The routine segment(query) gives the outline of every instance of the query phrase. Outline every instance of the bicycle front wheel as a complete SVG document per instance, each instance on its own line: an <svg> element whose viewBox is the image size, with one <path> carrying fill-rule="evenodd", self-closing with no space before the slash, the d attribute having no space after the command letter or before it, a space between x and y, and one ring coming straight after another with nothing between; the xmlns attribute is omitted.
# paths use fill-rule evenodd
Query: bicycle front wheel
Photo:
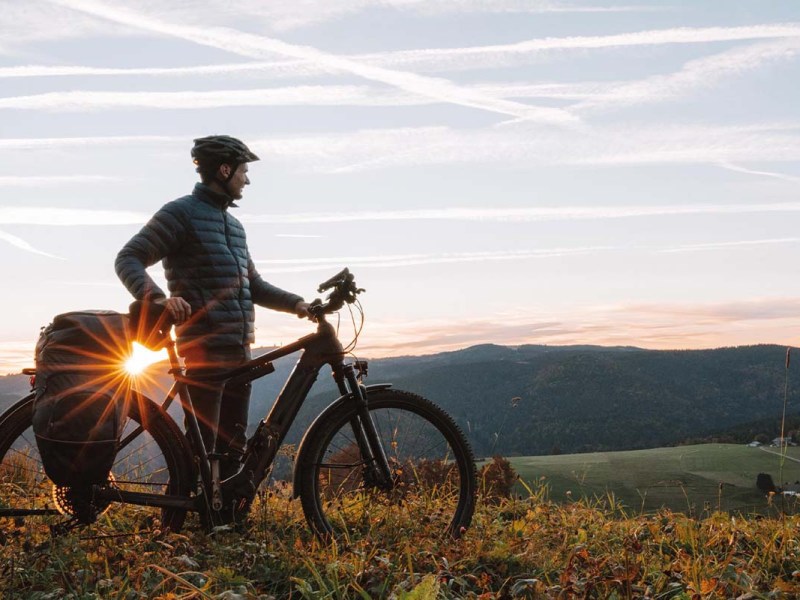
<svg viewBox="0 0 800 600"><path fill-rule="evenodd" d="M32 429L33 399L32 393L20 401L0 417L0 515L7 514L35 515L37 510L47 520L47 514L55 514L51 524L78 516L85 521L97 516L107 508L108 502L93 505L93 499L81 497L68 488L54 486L46 475ZM122 444L115 458L108 484L116 489L182 496L189 496L192 489L192 469L185 437L172 419L167 416L161 408L143 396L136 394L131 402L128 421L122 436ZM170 508L161 511L161 525L177 532L182 527L187 510Z"/></svg>
<svg viewBox="0 0 800 600"><path fill-rule="evenodd" d="M384 536L402 535L413 527L424 526L427 531L459 538L470 524L476 500L476 474L473 454L462 432L449 415L429 401L419 396L398 390L384 389L368 392L368 410L388 461L392 476L390 489L370 483L369 462L362 456L354 429L357 418L356 408L350 403L344 403L322 419L298 457L300 473L301 501L307 520L316 533L326 539L377 534Z"/></svg>

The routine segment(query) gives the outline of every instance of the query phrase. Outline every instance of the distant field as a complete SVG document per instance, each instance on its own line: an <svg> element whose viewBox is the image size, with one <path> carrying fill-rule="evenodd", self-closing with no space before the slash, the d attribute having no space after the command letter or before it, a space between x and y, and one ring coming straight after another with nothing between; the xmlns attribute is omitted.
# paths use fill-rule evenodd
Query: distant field
<svg viewBox="0 0 800 600"><path fill-rule="evenodd" d="M701 514L705 511L721 510L748 513L766 513L772 510L764 496L755 486L757 474L762 472L770 474L777 485L800 481L800 447L789 448L781 472L779 448L762 449L730 444L709 444L635 451L510 458L512 464L524 481L547 485L551 499L558 501L581 498L605 498L611 493L632 512L650 512L665 506L675 511ZM772 500L779 505L780 497Z"/></svg>

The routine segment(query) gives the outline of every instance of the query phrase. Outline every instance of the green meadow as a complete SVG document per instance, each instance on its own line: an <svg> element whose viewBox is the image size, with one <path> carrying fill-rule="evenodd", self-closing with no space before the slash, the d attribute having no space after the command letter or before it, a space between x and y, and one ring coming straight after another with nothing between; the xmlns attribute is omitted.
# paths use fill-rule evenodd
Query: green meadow
<svg viewBox="0 0 800 600"><path fill-rule="evenodd" d="M532 486L546 486L551 500L558 501L584 499L610 498L634 512L650 512L663 508L693 514L718 510L748 513L764 513L772 509L770 505L781 501L778 496L769 502L764 493L755 488L758 473L769 473L778 487L783 482L790 484L800 481L800 447L789 447L783 457L779 448L754 448L743 445L723 444L706 444L632 451L510 458L510 462L525 483Z"/></svg>

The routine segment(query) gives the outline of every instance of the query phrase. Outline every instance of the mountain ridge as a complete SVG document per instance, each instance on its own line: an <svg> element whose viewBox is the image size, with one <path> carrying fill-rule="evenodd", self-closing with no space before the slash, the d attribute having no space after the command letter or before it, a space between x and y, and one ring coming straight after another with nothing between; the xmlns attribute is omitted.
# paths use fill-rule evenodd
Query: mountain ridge
<svg viewBox="0 0 800 600"><path fill-rule="evenodd" d="M749 424L762 429L782 414L785 382L790 384L799 377L786 367L786 347L768 344L695 350L652 350L633 347L519 345L512 347L483 343L460 350L429 355L371 359L368 383L388 382L430 398L449 412L466 432L478 454L535 455L555 453L624 450L668 446L737 429L745 437ZM297 359L289 356L275 362L276 372L255 382L251 407L251 425L265 416ZM303 429L322 409L339 395L324 368L287 441L298 442ZM0 376L0 410L28 390L28 377L24 375ZM800 413L800 395L789 385L786 414ZM144 391L152 397L164 396L152 387ZM169 383L167 375L160 376L162 388ZM253 354L261 354L268 349L256 349Z"/></svg>

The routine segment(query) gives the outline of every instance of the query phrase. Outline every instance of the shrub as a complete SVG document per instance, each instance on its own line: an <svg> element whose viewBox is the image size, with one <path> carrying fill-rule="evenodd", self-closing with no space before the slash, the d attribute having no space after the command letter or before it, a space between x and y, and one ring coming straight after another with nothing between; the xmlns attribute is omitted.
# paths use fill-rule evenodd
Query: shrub
<svg viewBox="0 0 800 600"><path fill-rule="evenodd" d="M512 488L518 479L518 475L507 459L498 455L492 456L492 461L483 466L480 471L480 478L482 494L487 501L498 501L503 498L509 498L512 492Z"/></svg>

